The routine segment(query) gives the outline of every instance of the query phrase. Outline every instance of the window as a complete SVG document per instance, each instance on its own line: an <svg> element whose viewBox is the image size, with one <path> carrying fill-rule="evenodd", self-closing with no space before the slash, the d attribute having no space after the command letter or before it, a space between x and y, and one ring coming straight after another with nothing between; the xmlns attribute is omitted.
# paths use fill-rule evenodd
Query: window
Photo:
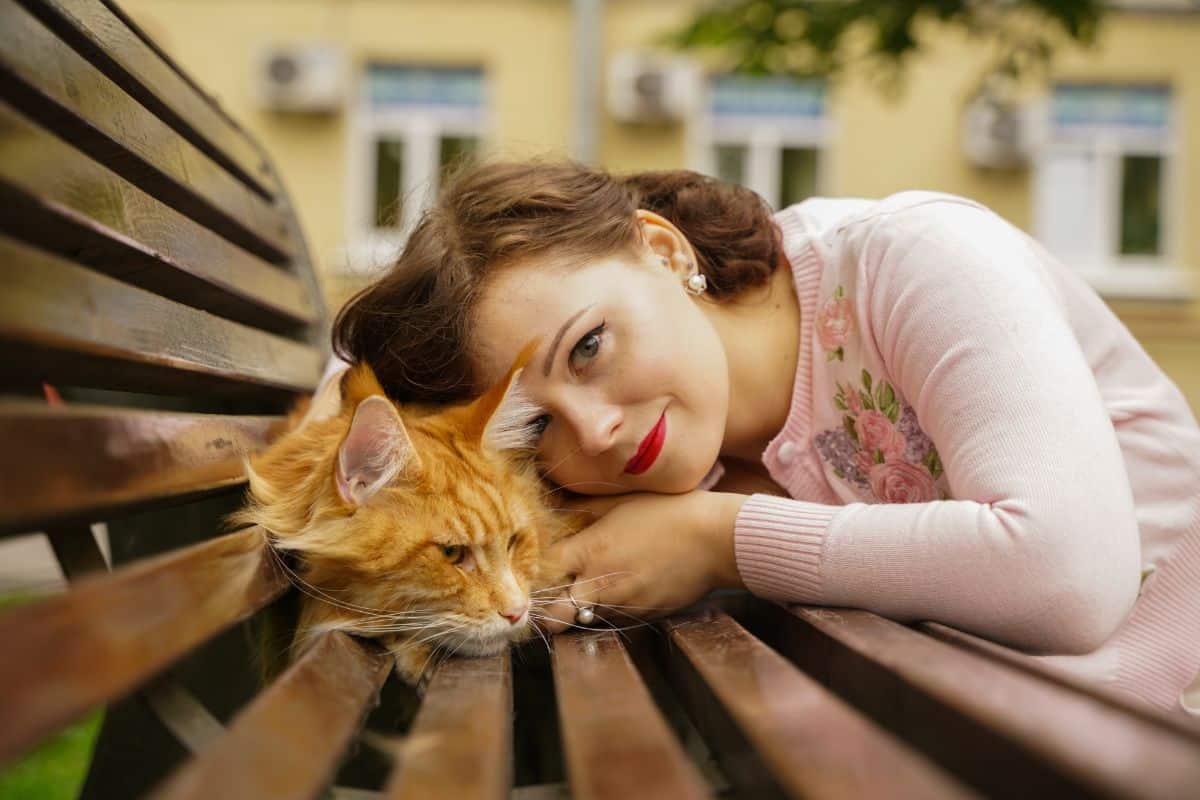
<svg viewBox="0 0 1200 800"><path fill-rule="evenodd" d="M777 209L794 204L823 190L824 180L822 150L829 137L829 124L824 115L825 88L823 82L777 77L753 77L721 75L709 79L707 109L692 135L691 160L697 170L753 189Z"/></svg>
<svg viewBox="0 0 1200 800"><path fill-rule="evenodd" d="M373 64L367 68L350 139L351 172L348 204L350 241L345 260L352 269L372 269L391 259L427 203L437 195L446 172L478 154L488 130L483 73L480 69Z"/></svg>
<svg viewBox="0 0 1200 800"><path fill-rule="evenodd" d="M1174 152L1170 95L1168 87L1068 84L1056 86L1046 114L1044 144L1037 158L1034 191L1035 232L1045 245L1068 264L1080 270L1101 292L1116 295L1174 296L1184 291L1185 281L1173 262L1172 229L1173 199L1171 181Z"/></svg>

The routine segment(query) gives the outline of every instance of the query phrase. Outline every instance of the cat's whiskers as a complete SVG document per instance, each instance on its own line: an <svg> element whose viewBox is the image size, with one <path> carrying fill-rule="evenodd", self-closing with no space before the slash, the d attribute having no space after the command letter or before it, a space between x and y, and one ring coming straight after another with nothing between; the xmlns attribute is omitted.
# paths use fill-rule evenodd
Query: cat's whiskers
<svg viewBox="0 0 1200 800"><path fill-rule="evenodd" d="M540 474L545 475L554 470L568 459L579 453L583 446L582 444L568 453L552 466L542 469Z"/></svg>
<svg viewBox="0 0 1200 800"><path fill-rule="evenodd" d="M546 587L530 592L532 598L554 590L569 587L579 586L617 576L624 577L630 577L636 573L624 569L623 571L616 571L607 573L590 578L570 582L554 586Z"/></svg>
<svg viewBox="0 0 1200 800"><path fill-rule="evenodd" d="M413 618L428 613L420 611L392 611L367 607L345 602L333 597L310 583L288 566L286 562L280 554L272 548L267 549L273 554L275 562L286 574L297 589L313 598L337 607L381 618L390 619Z"/></svg>

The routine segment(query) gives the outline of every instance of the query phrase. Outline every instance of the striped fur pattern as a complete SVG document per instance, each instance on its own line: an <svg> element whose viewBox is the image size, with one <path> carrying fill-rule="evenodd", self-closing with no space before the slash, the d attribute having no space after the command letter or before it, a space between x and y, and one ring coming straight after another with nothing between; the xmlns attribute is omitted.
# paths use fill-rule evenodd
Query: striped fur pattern
<svg viewBox="0 0 1200 800"><path fill-rule="evenodd" d="M524 431L536 410L517 388L521 358L502 382L473 403L441 409L399 406L387 399L369 367L360 364L343 375L341 411L333 417L305 421L248 463L249 502L233 521L262 526L276 551L294 556L278 559L304 594L290 657L295 658L321 633L335 629L376 639L393 653L401 677L414 684L439 653L492 654L532 634L528 612L515 622L512 612L530 608L533 591L566 582L542 554L550 543L580 527L576 518L549 509L545 486L534 468Z"/></svg>

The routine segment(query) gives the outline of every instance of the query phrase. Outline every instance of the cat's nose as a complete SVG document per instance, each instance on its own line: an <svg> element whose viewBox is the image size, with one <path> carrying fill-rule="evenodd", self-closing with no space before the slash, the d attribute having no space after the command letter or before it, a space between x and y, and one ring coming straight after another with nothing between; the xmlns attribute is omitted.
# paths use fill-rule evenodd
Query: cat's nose
<svg viewBox="0 0 1200 800"><path fill-rule="evenodd" d="M497 612L502 616L508 620L513 625L518 624L524 616L528 608L528 604L523 604L506 610Z"/></svg>

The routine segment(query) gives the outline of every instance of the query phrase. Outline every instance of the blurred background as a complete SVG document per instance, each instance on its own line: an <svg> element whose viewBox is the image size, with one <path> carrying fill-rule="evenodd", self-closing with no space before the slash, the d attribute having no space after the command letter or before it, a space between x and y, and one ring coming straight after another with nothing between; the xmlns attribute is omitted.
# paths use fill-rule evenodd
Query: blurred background
<svg viewBox="0 0 1200 800"><path fill-rule="evenodd" d="M875 197L910 188L942 190L978 199L1034 235L1092 282L1153 356L1200 409L1200 119L1200 4L1193 2L880 3L734 2L703 16L712 3L676 0L124 0L128 13L265 145L284 175L305 229L330 307L336 307L386 263L437 186L442 169L461 157L571 156L615 171L692 168L752 187L778 209L814 194ZM846 12L826 19L795 9L822 6ZM708 46L683 50L666 45L667 39ZM961 13L972 8L1003 9L990 16ZM761 74L733 73L740 65Z"/></svg>

